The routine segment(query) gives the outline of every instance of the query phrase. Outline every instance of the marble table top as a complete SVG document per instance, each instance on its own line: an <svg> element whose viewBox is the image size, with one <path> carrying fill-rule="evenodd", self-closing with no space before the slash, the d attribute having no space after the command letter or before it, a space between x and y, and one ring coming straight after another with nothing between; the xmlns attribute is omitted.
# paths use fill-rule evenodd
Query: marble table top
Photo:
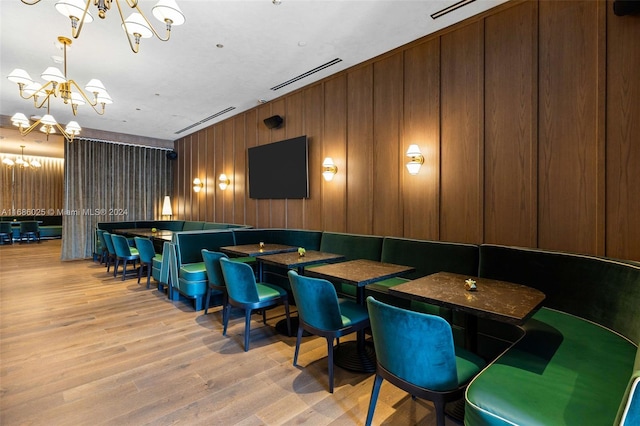
<svg viewBox="0 0 640 426"><path fill-rule="evenodd" d="M545 297L544 293L536 289L522 285L508 282L462 275L445 272L441 272L414 280L389 288L389 293L404 298L424 302L465 312L481 317L514 324L522 324L540 307ZM470 291L465 289L465 282L468 278L476 282L476 290Z"/></svg>

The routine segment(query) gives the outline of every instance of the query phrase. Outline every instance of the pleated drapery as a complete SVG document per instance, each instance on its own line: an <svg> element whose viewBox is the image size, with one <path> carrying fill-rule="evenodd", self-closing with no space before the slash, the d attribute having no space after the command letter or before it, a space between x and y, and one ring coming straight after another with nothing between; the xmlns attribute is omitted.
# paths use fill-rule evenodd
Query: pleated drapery
<svg viewBox="0 0 640 426"><path fill-rule="evenodd" d="M171 163L166 156L166 150L162 149L85 139L80 139L65 145L65 162L63 232L62 252L61 256L62 260L84 259L93 256L95 230L99 222L150 220L160 219L163 197L171 194L172 172Z"/></svg>
<svg viewBox="0 0 640 426"><path fill-rule="evenodd" d="M29 161L36 160L41 164L41 168L22 168L17 165L10 167L0 163L0 216L54 216L59 214L63 206L64 159L60 158L25 156L24 159ZM7 157L15 160L17 156L13 154L0 154L2 158Z"/></svg>

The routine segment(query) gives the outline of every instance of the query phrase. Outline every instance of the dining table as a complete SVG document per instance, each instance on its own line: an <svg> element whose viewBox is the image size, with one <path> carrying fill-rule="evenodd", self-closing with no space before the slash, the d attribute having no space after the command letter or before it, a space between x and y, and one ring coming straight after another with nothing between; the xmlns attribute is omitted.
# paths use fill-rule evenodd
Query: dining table
<svg viewBox="0 0 640 426"><path fill-rule="evenodd" d="M524 285L492 279L464 275L447 272L439 272L400 284L389 288L389 294L402 298L444 307L466 314L465 329L465 348L477 353L477 324L479 317L509 324L521 325L535 313L541 306L545 298L545 294L538 290Z"/></svg>
<svg viewBox="0 0 640 426"><path fill-rule="evenodd" d="M263 270L263 265L270 265L286 269L295 269L299 274L303 275L305 267L322 263L332 263L344 260L345 255L324 252L313 250L306 250L302 256L298 251L293 251L262 255L258 255L256 259L259 264L259 270ZM286 320L281 320L276 325L276 329L280 334L288 335ZM299 324L299 320L298 316L290 316L291 326L291 330L297 330Z"/></svg>
<svg viewBox="0 0 640 426"><path fill-rule="evenodd" d="M151 239L156 253L162 253L164 242L171 242L175 231L156 229L154 232L153 228L123 228L121 229L113 229L111 233L122 235L126 237L139 237Z"/></svg>
<svg viewBox="0 0 640 426"><path fill-rule="evenodd" d="M415 268L408 266L363 259L356 259L343 262L328 264L310 268L306 268L304 272L306 276L324 279L334 283L345 283L356 287L356 299L359 304L365 305L364 290L366 285L387 279L396 277L413 272ZM345 369L356 372L372 373L376 371L376 361L373 343L365 340L364 331L358 331L356 341L341 342L334 350L334 363Z"/></svg>
<svg viewBox="0 0 640 426"><path fill-rule="evenodd" d="M259 242L259 243L219 247L221 252L231 257L257 257L262 255L266 255L290 252L298 252L298 247L281 244ZM258 267L257 276L259 281L263 281L263 268L262 263L256 260Z"/></svg>

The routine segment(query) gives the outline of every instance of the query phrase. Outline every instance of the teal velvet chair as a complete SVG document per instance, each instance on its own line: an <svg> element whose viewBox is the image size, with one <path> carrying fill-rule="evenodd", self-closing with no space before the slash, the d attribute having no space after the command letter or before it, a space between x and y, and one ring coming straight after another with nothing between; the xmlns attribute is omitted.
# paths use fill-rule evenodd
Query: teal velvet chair
<svg viewBox="0 0 640 426"><path fill-rule="evenodd" d="M27 242L33 241L40 242L40 236L39 225L37 221L21 221L20 226L20 239L21 243L25 238Z"/></svg>
<svg viewBox="0 0 640 426"><path fill-rule="evenodd" d="M105 231L100 229L96 229L96 251L95 255L99 256L99 263L101 264L105 263L108 253L106 245L104 241L103 235L102 235Z"/></svg>
<svg viewBox="0 0 640 426"><path fill-rule="evenodd" d="M112 234L111 237L116 254L116 261L114 269L114 277L117 276L118 267L121 262L123 263L122 281L126 280L127 266L128 262L132 261L135 269L136 262L140 258L138 250L129 246L128 239L121 235Z"/></svg>
<svg viewBox="0 0 640 426"><path fill-rule="evenodd" d="M229 258L226 254L205 249L202 249L201 251L206 270L208 283L207 292L205 296L205 305L204 314L207 315L210 302L210 298L215 294L222 294L222 303L223 325L225 321L226 306L228 305L228 296L226 287L219 260L222 258Z"/></svg>
<svg viewBox="0 0 640 426"><path fill-rule="evenodd" d="M13 240L13 233L12 226L10 222L0 222L0 243L5 244L3 243L9 242L7 243L12 244Z"/></svg>
<svg viewBox="0 0 640 426"><path fill-rule="evenodd" d="M291 334L290 325L290 320L288 296L285 290L277 286L266 283L256 283L254 272L251 266L244 263L232 261L227 258L220 258L220 263L228 294L228 304L225 308L224 318L223 335L226 335L229 316L231 306L239 307L245 310L245 324L244 347L245 353L249 348L251 312L256 309L261 309L263 314L263 323L266 323L266 309L280 304L284 305L286 314L288 334Z"/></svg>
<svg viewBox="0 0 640 426"><path fill-rule="evenodd" d="M293 365L296 366L301 341L304 330L316 335L324 337L327 342L328 358L329 392L333 393L334 383L334 369L333 364L334 338L339 342L340 337L369 327L369 317L365 307L350 300L338 298L334 285L326 280L302 276L293 270L288 272L291 287L299 314L299 323Z"/></svg>
<svg viewBox="0 0 640 426"><path fill-rule="evenodd" d="M486 365L479 356L465 350L454 346L451 327L442 317L403 309L378 301L369 295L367 302L377 361L377 368L366 421L366 425L371 425L380 388L384 379L409 393L414 397L430 400L434 403L438 426L445 424L444 404L462 398L467 384Z"/></svg>
<svg viewBox="0 0 640 426"><path fill-rule="evenodd" d="M139 254L140 266L138 270L138 283L140 283L141 278L143 269L146 268L147 278L146 289L150 288L150 281L152 270L153 264L153 260L155 256L155 249L152 241L148 238L134 237L134 242Z"/></svg>
<svg viewBox="0 0 640 426"><path fill-rule="evenodd" d="M116 258L116 254L112 239L112 234L106 231L101 234L104 241L105 246L107 247L107 257L105 262L107 267L107 273L109 273L111 265L115 265Z"/></svg>

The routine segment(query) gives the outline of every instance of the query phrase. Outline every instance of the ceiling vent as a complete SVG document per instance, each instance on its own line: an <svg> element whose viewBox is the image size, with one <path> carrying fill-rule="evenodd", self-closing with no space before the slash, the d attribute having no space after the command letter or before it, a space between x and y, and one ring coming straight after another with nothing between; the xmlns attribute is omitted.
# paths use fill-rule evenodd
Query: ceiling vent
<svg viewBox="0 0 640 426"><path fill-rule="evenodd" d="M286 86L309 76L327 68L336 64L343 61L339 58L338 58L319 66L300 75L284 82L273 87L269 90L275 91L280 89Z"/></svg>
<svg viewBox="0 0 640 426"><path fill-rule="evenodd" d="M430 15L434 20L443 16L458 9L475 1L476 0L461 0L454 4L440 10Z"/></svg>
<svg viewBox="0 0 640 426"><path fill-rule="evenodd" d="M175 134L179 134L200 125L208 121L227 113L236 109L235 107L229 107L209 116L180 130L176 131Z"/></svg>

